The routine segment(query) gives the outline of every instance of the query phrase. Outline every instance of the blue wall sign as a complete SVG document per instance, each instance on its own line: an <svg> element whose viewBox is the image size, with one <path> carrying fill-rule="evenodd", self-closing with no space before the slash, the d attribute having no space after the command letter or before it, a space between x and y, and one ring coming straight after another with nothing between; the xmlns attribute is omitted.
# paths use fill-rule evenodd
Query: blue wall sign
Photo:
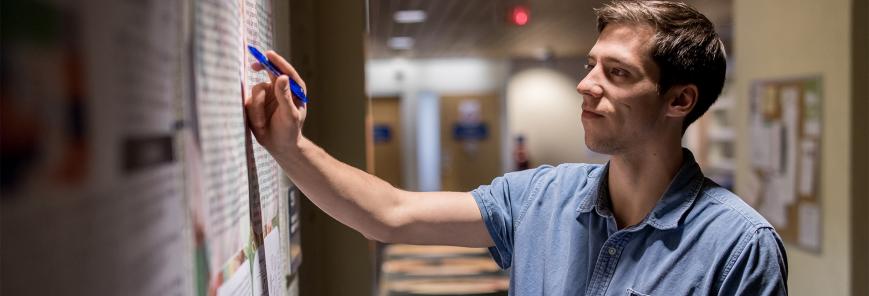
<svg viewBox="0 0 869 296"><path fill-rule="evenodd" d="M373 134L375 144L380 144L389 142L392 138L392 131L390 126L385 124L375 124L373 128L374 129Z"/></svg>
<svg viewBox="0 0 869 296"><path fill-rule="evenodd" d="M488 129L486 124L481 122L482 123L458 123L454 124L453 129L453 138L458 141L475 140L485 140L488 136Z"/></svg>

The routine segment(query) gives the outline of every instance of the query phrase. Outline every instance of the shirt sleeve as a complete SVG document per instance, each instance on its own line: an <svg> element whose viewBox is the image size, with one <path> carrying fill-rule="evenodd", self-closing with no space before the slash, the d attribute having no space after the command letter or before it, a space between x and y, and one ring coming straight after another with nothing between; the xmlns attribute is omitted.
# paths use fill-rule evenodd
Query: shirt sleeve
<svg viewBox="0 0 869 296"><path fill-rule="evenodd" d="M739 254L735 254L728 272L724 276L718 295L787 295L787 259L783 244L779 236L771 228L766 227L758 229Z"/></svg>
<svg viewBox="0 0 869 296"><path fill-rule="evenodd" d="M471 192L479 208L484 223L495 245L488 249L496 263L504 270L511 266L513 253L514 231L530 201L533 197L533 187L553 169L551 166L542 166L534 169L510 173L494 179L491 184L481 186Z"/></svg>

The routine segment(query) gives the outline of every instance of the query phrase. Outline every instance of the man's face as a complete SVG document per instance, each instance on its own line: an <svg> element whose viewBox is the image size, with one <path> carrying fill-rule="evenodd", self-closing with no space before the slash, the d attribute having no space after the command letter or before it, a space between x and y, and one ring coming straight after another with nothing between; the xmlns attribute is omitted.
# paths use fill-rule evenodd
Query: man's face
<svg viewBox="0 0 869 296"><path fill-rule="evenodd" d="M593 151L609 155L623 153L629 148L641 146L646 142L658 136L663 124L665 107L665 100L659 96L657 86L660 72L658 67L651 58L651 49L654 32L653 28L646 25L624 24L608 24L600 34L596 43L589 53L586 69L588 73L577 86L577 90L583 97L581 120L584 128L586 145Z"/></svg>

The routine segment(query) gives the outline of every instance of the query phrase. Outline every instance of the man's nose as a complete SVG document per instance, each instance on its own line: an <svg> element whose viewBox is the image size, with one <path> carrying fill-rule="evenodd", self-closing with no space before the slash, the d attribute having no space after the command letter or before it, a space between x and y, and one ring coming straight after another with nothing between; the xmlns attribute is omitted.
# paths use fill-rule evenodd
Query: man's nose
<svg viewBox="0 0 869 296"><path fill-rule="evenodd" d="M578 84L576 88L578 93L585 97L600 98L603 93L603 89L597 81L595 73L595 69L592 69Z"/></svg>

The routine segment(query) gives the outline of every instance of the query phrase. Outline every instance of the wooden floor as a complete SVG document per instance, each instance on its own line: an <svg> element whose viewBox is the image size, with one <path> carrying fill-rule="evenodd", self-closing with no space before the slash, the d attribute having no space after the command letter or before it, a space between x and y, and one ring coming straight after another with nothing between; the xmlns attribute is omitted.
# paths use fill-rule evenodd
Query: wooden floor
<svg viewBox="0 0 869 296"><path fill-rule="evenodd" d="M452 296L465 295L469 296L498 295L506 295L509 284L509 279L506 273L499 268L489 255L486 249L439 246L387 245L382 248L382 258L379 296L421 296L448 295Z"/></svg>

